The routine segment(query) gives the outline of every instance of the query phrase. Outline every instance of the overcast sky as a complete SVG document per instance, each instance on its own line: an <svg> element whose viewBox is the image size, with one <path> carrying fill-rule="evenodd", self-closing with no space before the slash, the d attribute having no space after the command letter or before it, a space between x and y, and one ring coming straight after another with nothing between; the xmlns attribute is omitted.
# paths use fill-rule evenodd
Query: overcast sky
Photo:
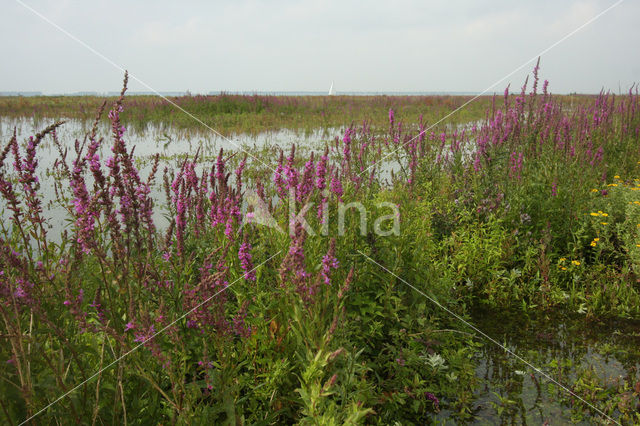
<svg viewBox="0 0 640 426"><path fill-rule="evenodd" d="M476 0L408 1L213 1L113 0L107 1L21 0L156 90L201 93L212 91L327 91L333 80L335 91L482 91L611 5L614 0L574 0L480 1ZM0 19L0 91L41 91L47 93L120 90L122 72L48 23L15 0L2 0ZM556 93L576 92L593 93L603 88L617 92L640 80L640 24L640 1L627 0L541 57L541 78L550 80L550 89ZM492 89L500 93L509 82L517 89L534 66L534 62ZM144 86L132 80L129 90L146 91Z"/></svg>

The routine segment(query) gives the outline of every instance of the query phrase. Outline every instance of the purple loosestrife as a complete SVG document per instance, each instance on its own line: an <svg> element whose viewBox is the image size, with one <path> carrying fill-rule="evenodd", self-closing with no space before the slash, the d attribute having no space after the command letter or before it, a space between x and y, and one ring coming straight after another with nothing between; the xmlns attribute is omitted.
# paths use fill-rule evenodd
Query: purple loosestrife
<svg viewBox="0 0 640 426"><path fill-rule="evenodd" d="M535 97L537 93L537 89L539 78L538 74L540 67L540 57L539 57L533 71L534 80L532 89L531 96Z"/></svg>
<svg viewBox="0 0 640 426"><path fill-rule="evenodd" d="M515 150L511 153L510 160L509 177L517 179L521 178L520 172L523 166L523 154L521 153L518 154Z"/></svg>
<svg viewBox="0 0 640 426"><path fill-rule="evenodd" d="M175 227L176 233L176 240L177 252L179 256L183 256L184 244L184 236L186 225L187 202L185 198L185 185L183 177L183 170L179 170L178 174L171 185L173 193L172 200L176 207Z"/></svg>
<svg viewBox="0 0 640 426"><path fill-rule="evenodd" d="M297 170L295 167L295 148L296 150L295 144L292 145L289 157L287 158L287 162L284 171L287 185L287 189L291 189L295 190L298 184L298 179L299 175Z"/></svg>
<svg viewBox="0 0 640 426"><path fill-rule="evenodd" d="M296 189L296 200L299 202L303 202L309 194L313 191L314 187L314 170L315 166L314 161L314 155L312 152L310 158L306 163L300 180Z"/></svg>
<svg viewBox="0 0 640 426"><path fill-rule="evenodd" d="M339 263L335 256L335 251L336 241L333 237L330 242L330 246L328 252L324 255L322 260L321 277L323 281L326 285L331 285L330 277L330 273L331 269L338 269Z"/></svg>
<svg viewBox="0 0 640 426"><path fill-rule="evenodd" d="M224 182L225 176L225 161L223 158L223 149L221 148L217 157L215 168L215 177L221 184L223 180Z"/></svg>
<svg viewBox="0 0 640 426"><path fill-rule="evenodd" d="M343 138L343 152L344 160L343 167L348 168L350 163L351 157L351 142L352 130L351 126L345 130Z"/></svg>
<svg viewBox="0 0 640 426"><path fill-rule="evenodd" d="M335 174L333 174L332 177L330 187L331 192L336 195L337 198L339 202L342 202L342 198L343 192L342 184L341 182Z"/></svg>
<svg viewBox="0 0 640 426"><path fill-rule="evenodd" d="M244 232L244 237L239 249L238 254L241 266L244 272L244 278L249 281L256 281L256 275L253 267L251 251L252 247L248 240L248 234Z"/></svg>
<svg viewBox="0 0 640 426"><path fill-rule="evenodd" d="M242 191L242 175L246 164L247 154L245 154L239 165L235 171L236 181L236 186L238 191Z"/></svg>
<svg viewBox="0 0 640 426"><path fill-rule="evenodd" d="M249 304L246 300L236 314L233 319L233 329L235 334L241 337L246 338L250 336L252 331L251 327L246 325L245 320L246 320L247 310Z"/></svg>
<svg viewBox="0 0 640 426"><path fill-rule="evenodd" d="M49 126L39 133L34 137L30 137L26 150L26 156L23 160L19 153L19 149L17 141L15 137L15 131L12 140L12 148L15 160L14 165L15 170L18 176L18 181L22 186L24 193L24 200L27 211L26 216L34 227L33 233L40 231L40 235L35 236L38 246L41 250L46 249L47 243L46 232L44 224L46 219L41 216L42 210L42 202L37 193L40 186L39 180L36 174L38 163L36 156L36 151L37 147L45 136L55 131L55 129L65 123L60 121Z"/></svg>
<svg viewBox="0 0 640 426"><path fill-rule="evenodd" d="M305 260L304 245L306 238L306 233L301 223L296 221L294 235L292 235L288 252L281 264L279 271L281 282L281 286L284 288L287 282L294 284L297 293L306 300L310 297L313 290L309 285L308 279L311 275L306 271Z"/></svg>
<svg viewBox="0 0 640 426"><path fill-rule="evenodd" d="M80 246L81 250L86 254L90 253L95 244L93 237L95 221L99 213L95 211L91 204L89 194L86 187L84 178L83 161L77 158L74 163L70 184L74 198L73 199L74 210L76 219L76 224L77 242Z"/></svg>
<svg viewBox="0 0 640 426"><path fill-rule="evenodd" d="M435 409L438 410L439 410L439 401L437 397L433 394L429 392L426 392L425 394L426 398L430 400L433 404Z"/></svg>
<svg viewBox="0 0 640 426"><path fill-rule="evenodd" d="M504 105L505 109L508 109L509 107L509 90L510 84L508 84L504 91Z"/></svg>
<svg viewBox="0 0 640 426"><path fill-rule="evenodd" d="M282 199L286 198L287 194L286 183L283 177L284 169L283 165L284 159L284 155L282 150L281 150L278 164L276 168L273 181L276 186L276 191L279 197Z"/></svg>
<svg viewBox="0 0 640 426"><path fill-rule="evenodd" d="M316 167L316 186L322 196L322 200L318 207L318 217L324 224L324 204L326 203L327 199L324 193L326 186L327 163L328 159L328 147L325 147L324 153L321 157Z"/></svg>

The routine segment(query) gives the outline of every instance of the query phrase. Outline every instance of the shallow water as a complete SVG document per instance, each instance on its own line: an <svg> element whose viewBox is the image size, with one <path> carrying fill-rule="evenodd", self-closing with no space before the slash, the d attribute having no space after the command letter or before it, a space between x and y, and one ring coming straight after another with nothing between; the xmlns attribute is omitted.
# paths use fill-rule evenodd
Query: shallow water
<svg viewBox="0 0 640 426"><path fill-rule="evenodd" d="M569 389L575 389L577 381L590 377L597 382L599 387L613 391L626 379L630 379L632 384L640 380L640 321L587 321L583 315L543 314L532 316L501 311L478 310L472 313L471 322L480 330ZM484 424L565 424L575 422L579 424L601 424L601 417L583 403L573 397L573 412L570 394L494 343L479 337L484 345L474 356L476 363L476 375L480 382L475 394L473 423ZM607 400L588 400L597 408L604 409ZM450 422L450 412L443 411L437 417L446 423ZM620 413L616 409L613 413L613 418L617 418Z"/></svg>
<svg viewBox="0 0 640 426"><path fill-rule="evenodd" d="M165 206L166 199L162 186L162 171L165 167L178 168L180 159L188 155L193 156L199 150L200 158L209 163L217 156L221 148L228 152L247 152L254 153L253 162L263 162L262 166L272 168L276 165L259 152L274 152L279 148L287 150L294 143L306 149L320 150L337 136L341 134L341 129L320 129L310 132L295 132L288 129L262 133L255 135L243 134L226 137L218 135L213 132L205 136L200 132L193 132L177 130L167 126L148 125L145 130L126 131L124 137L128 151L135 147L135 157L141 178L145 181L151 170L151 160L156 154L160 154L160 163L151 194L156 206ZM56 198L51 174L56 160L61 157L51 137L46 137L37 148L38 174L41 185L39 192L43 199L44 215L48 219L49 237L52 241L59 242L61 233L69 225L65 208L54 202ZM11 138L15 129L19 143L24 147L28 138L41 131L53 122L53 120L0 117L0 146L4 147ZM70 166L75 157L75 141L82 143L86 134L91 130L92 122L77 120L69 120L56 130L58 139L68 151L67 162ZM98 137L104 137L99 153L101 160L111 155L111 129L107 123L101 122L98 128ZM164 210L156 207L153 218L158 230L164 230L168 225ZM6 223L11 213L0 204L0 217ZM13 163L13 159L11 155L5 162L5 167ZM89 179L87 185L93 184Z"/></svg>

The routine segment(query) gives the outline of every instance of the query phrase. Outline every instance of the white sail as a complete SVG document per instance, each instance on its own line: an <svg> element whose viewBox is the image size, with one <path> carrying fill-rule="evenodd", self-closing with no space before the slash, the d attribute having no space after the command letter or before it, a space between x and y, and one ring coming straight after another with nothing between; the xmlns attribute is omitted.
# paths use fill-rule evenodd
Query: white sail
<svg viewBox="0 0 640 426"><path fill-rule="evenodd" d="M334 95L333 86L334 86L334 82L332 81L328 94L330 96Z"/></svg>

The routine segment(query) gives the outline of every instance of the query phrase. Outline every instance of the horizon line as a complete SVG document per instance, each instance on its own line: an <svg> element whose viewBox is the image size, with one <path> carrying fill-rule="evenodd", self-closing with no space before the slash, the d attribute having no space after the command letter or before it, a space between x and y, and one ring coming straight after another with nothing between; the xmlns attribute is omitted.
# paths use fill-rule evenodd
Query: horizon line
<svg viewBox="0 0 640 426"><path fill-rule="evenodd" d="M236 91L229 90L211 91L204 93L187 91L159 91L160 95L181 97L188 96L210 96L231 95L252 96L256 95L261 96L325 96L329 97L346 96L475 96L483 93L478 91L338 91L330 95L325 91L262 91L258 90ZM107 92L96 91L54 92L50 93L39 91L19 91L0 91L0 97L57 97L66 96L71 97L75 96L100 97L104 96L109 97L119 96L121 91L105 91ZM148 91L127 91L127 95L132 96L156 96L156 93ZM549 93L556 95L596 95L601 92L559 92L557 93ZM493 92L487 93L484 96L502 95L502 92ZM612 89L604 92L607 93L613 93ZM517 95L514 91L511 95ZM619 94L626 94L626 92Z"/></svg>

